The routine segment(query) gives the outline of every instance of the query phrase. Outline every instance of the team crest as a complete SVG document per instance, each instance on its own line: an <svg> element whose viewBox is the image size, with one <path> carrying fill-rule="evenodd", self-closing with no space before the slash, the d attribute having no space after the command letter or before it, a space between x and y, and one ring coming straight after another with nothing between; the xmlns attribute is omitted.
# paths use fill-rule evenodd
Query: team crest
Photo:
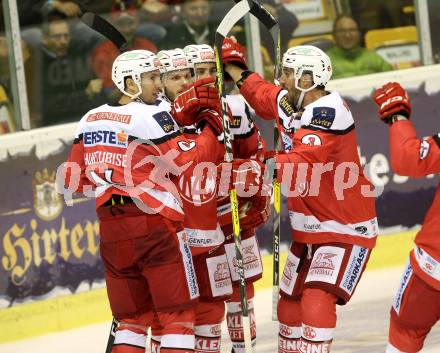
<svg viewBox="0 0 440 353"><path fill-rule="evenodd" d="M54 170L51 174L46 168L42 171L36 171L33 181L34 209L37 216L44 221L50 221L56 219L61 213L63 209L63 201L61 195L56 191L55 172Z"/></svg>

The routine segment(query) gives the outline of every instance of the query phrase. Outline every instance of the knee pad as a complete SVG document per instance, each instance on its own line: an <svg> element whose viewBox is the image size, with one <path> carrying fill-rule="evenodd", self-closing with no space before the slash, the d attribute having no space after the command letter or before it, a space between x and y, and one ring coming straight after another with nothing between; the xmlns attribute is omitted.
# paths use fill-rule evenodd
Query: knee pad
<svg viewBox="0 0 440 353"><path fill-rule="evenodd" d="M221 345L221 323L223 320L225 312L225 306L224 302L209 302L199 301L196 307L195 337L195 353L220 353Z"/></svg>
<svg viewBox="0 0 440 353"><path fill-rule="evenodd" d="M278 350L279 353L297 353L301 336L301 302L298 300L292 300L289 298L281 297L279 301L277 310L278 312L279 327Z"/></svg>
<svg viewBox="0 0 440 353"><path fill-rule="evenodd" d="M145 351L148 327L151 325L153 317L153 312L148 312L132 318L126 319L121 319L116 330L115 339L112 350L113 353L141 353Z"/></svg>
<svg viewBox="0 0 440 353"><path fill-rule="evenodd" d="M320 289L312 288L306 288L303 293L301 301L301 309L302 321L301 338L299 343L298 350L300 353L315 352L329 352L333 338L333 332L336 325L336 303L339 298L335 295Z"/></svg>
<svg viewBox="0 0 440 353"><path fill-rule="evenodd" d="M320 289L310 288L306 288L303 293L301 300L301 307L302 323L306 325L321 328L336 328L336 303L339 298L335 295Z"/></svg>
<svg viewBox="0 0 440 353"><path fill-rule="evenodd" d="M298 300L294 300L281 296L279 300L277 309L278 315L278 319L280 323L290 327L301 327L302 320L301 311L301 302Z"/></svg>
<svg viewBox="0 0 440 353"><path fill-rule="evenodd" d="M194 348L194 328L195 314L194 310L182 310L184 311L168 312L157 312L158 317L162 327L162 335L161 339L160 352L163 353L178 351L183 352L192 352Z"/></svg>
<svg viewBox="0 0 440 353"><path fill-rule="evenodd" d="M232 289L233 287L233 292L231 298L227 301L234 302L240 302L240 285L237 283L233 283ZM252 299L254 297L255 293L254 287L253 283L246 283L246 296L248 300Z"/></svg>
<svg viewBox="0 0 440 353"><path fill-rule="evenodd" d="M225 313L225 302L216 302L218 301L213 302L199 301L196 306L195 311L195 326L209 324L219 324L223 321Z"/></svg>

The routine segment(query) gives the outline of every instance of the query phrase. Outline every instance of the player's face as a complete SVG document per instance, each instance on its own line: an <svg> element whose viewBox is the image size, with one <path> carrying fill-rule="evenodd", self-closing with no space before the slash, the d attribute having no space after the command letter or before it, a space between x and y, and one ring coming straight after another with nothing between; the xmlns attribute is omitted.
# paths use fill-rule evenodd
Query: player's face
<svg viewBox="0 0 440 353"><path fill-rule="evenodd" d="M280 86L288 91L288 95L289 99L296 106L302 91L296 87L295 83L295 79L294 70L290 68L283 68L281 77L280 78ZM312 76L309 74L303 74L301 78L298 83L299 87L305 89L310 88L313 84Z"/></svg>
<svg viewBox="0 0 440 353"><path fill-rule="evenodd" d="M141 74L141 84L142 92L140 97L145 103L150 104L155 104L156 101L159 95L162 90L162 85L160 77L160 73L159 70L149 72Z"/></svg>
<svg viewBox="0 0 440 353"><path fill-rule="evenodd" d="M195 65L195 76L196 80L200 80L201 79L210 77L215 78L217 72L215 63L201 63Z"/></svg>
<svg viewBox="0 0 440 353"><path fill-rule="evenodd" d="M190 69L185 69L183 70L179 70L167 73L163 75L162 80L166 96L172 101L174 101L178 95L184 91L188 85L192 83L192 77Z"/></svg>

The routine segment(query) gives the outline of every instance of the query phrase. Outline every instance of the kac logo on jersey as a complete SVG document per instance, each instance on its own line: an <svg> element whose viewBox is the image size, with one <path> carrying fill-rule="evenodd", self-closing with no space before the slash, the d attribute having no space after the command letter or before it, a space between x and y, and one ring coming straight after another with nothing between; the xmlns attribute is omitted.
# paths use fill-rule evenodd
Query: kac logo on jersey
<svg viewBox="0 0 440 353"><path fill-rule="evenodd" d="M311 120L311 125L312 125L328 129L331 127L335 119L336 113L335 109L330 107L317 107L313 108L313 116Z"/></svg>
<svg viewBox="0 0 440 353"><path fill-rule="evenodd" d="M323 145L322 144L322 142L319 136L315 134L308 134L304 136L303 136L301 140L302 144L313 146Z"/></svg>

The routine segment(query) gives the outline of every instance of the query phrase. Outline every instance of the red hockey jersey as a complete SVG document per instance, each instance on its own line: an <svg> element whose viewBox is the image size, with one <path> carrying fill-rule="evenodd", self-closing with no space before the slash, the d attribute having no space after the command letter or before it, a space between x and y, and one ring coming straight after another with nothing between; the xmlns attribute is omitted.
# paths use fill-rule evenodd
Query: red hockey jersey
<svg viewBox="0 0 440 353"><path fill-rule="evenodd" d="M440 134L424 139L418 139L413 124L409 121L398 121L392 124L390 128L390 151L392 168L397 174L413 177L421 177L436 173L440 173ZM415 239L416 248L412 251L410 259L414 271L428 283L439 291L440 289L440 185L439 183L433 203L426 216L422 227Z"/></svg>
<svg viewBox="0 0 440 353"><path fill-rule="evenodd" d="M82 192L91 197L96 197L96 207L102 206L114 194L129 196L146 212L158 213L172 220L182 221L184 217L182 205L177 187L177 176L192 165L204 161L216 162L224 149L210 128L206 128L196 139L188 139L182 136L170 114L163 105L147 105L136 101L122 106L103 105L86 113L79 124L68 162L65 166L65 184L71 192Z"/></svg>
<svg viewBox="0 0 440 353"><path fill-rule="evenodd" d="M287 98L287 91L267 82L257 74L252 74L244 82L240 91L259 116L265 119L276 119L280 127L282 140L286 154L277 155L276 161L282 165L282 170L278 171L284 185L289 186L288 205L293 238L297 241L310 244L333 242L349 243L369 248L375 247L378 228L375 209L375 198L372 185L364 176L359 160L353 118L348 106L337 92L330 93L307 105L301 115L295 113Z"/></svg>

